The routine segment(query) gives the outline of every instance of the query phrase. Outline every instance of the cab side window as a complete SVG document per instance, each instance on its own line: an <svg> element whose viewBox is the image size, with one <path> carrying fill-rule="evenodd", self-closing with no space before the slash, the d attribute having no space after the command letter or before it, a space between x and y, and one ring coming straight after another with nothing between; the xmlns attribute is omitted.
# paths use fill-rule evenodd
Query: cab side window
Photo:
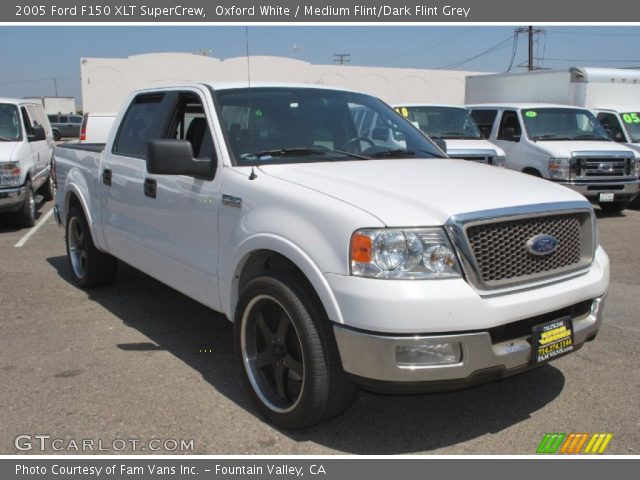
<svg viewBox="0 0 640 480"><path fill-rule="evenodd" d="M24 127L28 136L33 134L33 124L31 119L29 116L27 109L23 106L21 109L22 116L23 122Z"/></svg>
<svg viewBox="0 0 640 480"><path fill-rule="evenodd" d="M486 139L490 137L497 114L497 110L484 109L478 110L473 109L470 113L472 117L476 122L481 132L482 136Z"/></svg>
<svg viewBox="0 0 640 480"><path fill-rule="evenodd" d="M519 142L521 137L522 131L519 119L516 111L508 110L503 112L497 137L497 139L502 140L515 142Z"/></svg>
<svg viewBox="0 0 640 480"><path fill-rule="evenodd" d="M617 142L622 143L626 142L625 136L621 125L616 115L610 113L606 113L602 112L597 115L597 118L605 130L608 136L613 140Z"/></svg>
<svg viewBox="0 0 640 480"><path fill-rule="evenodd" d="M212 135L207 120L202 102L199 96L193 93L185 92L179 94L172 113L170 117L164 138L186 140L190 142L193 150L194 158L215 160L215 152Z"/></svg>
<svg viewBox="0 0 640 480"><path fill-rule="evenodd" d="M135 97L128 109L120 125L114 144L113 153L121 155L142 158L146 158L148 141L154 138L159 138L157 131L158 118L160 113L164 94L152 93L154 94L142 94Z"/></svg>

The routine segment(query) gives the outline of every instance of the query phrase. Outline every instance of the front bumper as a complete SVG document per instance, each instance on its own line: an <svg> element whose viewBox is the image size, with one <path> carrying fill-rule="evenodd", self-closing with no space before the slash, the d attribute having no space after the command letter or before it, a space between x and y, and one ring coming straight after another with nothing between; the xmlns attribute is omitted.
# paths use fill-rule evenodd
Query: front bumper
<svg viewBox="0 0 640 480"><path fill-rule="evenodd" d="M435 335L385 335L355 330L336 324L334 330L344 370L358 382L371 389L392 392L442 390L458 388L511 375L535 366L531 363L532 351L529 334L506 339L504 333L498 334L495 329ZM396 363L396 347L401 346L413 346L426 343L441 344L446 342L455 342L461 345L462 355L459 363L446 365L414 366L401 366ZM605 294L591 300L573 319L574 341L577 350L587 341L594 338L602 322ZM545 319L536 317L518 322L511 331L517 331L551 319L555 312L551 312Z"/></svg>
<svg viewBox="0 0 640 480"><path fill-rule="evenodd" d="M0 213L10 213L18 211L23 205L25 198L25 189L24 185L19 187L0 188Z"/></svg>
<svg viewBox="0 0 640 480"><path fill-rule="evenodd" d="M597 201L600 193L614 193L614 201L630 201L637 196L640 191L640 183L638 179L633 179L624 181L599 182L571 181L559 181L555 183L565 186L581 194L591 200Z"/></svg>

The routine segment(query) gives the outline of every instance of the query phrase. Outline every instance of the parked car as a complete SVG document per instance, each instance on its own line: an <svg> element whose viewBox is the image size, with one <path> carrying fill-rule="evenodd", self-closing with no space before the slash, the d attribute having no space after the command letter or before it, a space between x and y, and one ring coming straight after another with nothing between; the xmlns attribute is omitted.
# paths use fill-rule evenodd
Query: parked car
<svg viewBox="0 0 640 480"><path fill-rule="evenodd" d="M55 195L55 185L50 174L53 154L53 135L47 118L41 104L36 101L6 98L0 98L0 214L13 213L22 226L31 226L35 224L36 210L35 192L40 192L46 200L52 200Z"/></svg>
<svg viewBox="0 0 640 480"><path fill-rule="evenodd" d="M501 147L506 152L506 167L515 170L548 179L577 191L606 211L617 212L624 210L639 193L638 170L640 154L611 140L590 110L564 105L542 104L514 104L485 104L468 106L471 114L479 125L489 133L489 140Z"/></svg>
<svg viewBox="0 0 640 480"><path fill-rule="evenodd" d="M115 122L105 144L68 144L56 146L55 159L59 191L54 212L64 229L72 280L85 289L113 282L119 259L233 320L238 363L245 386L261 415L282 428L303 428L336 416L351 405L358 386L375 391L412 392L458 388L514 375L573 351L597 336L609 281L609 259L599 245L593 208L583 197L568 189L527 175L447 158L431 141L381 100L361 93L308 85L297 86L193 83L133 92ZM355 116L371 112L391 134L383 140L361 135Z"/></svg>
<svg viewBox="0 0 640 480"><path fill-rule="evenodd" d="M80 134L80 143L105 143L117 114L115 113L90 113L86 112L83 117Z"/></svg>
<svg viewBox="0 0 640 480"><path fill-rule="evenodd" d="M48 116L54 136L54 140L58 141L64 138L79 138L82 121L82 116L78 115L64 114L52 114Z"/></svg>
<svg viewBox="0 0 640 480"><path fill-rule="evenodd" d="M447 155L452 158L458 158L485 164L504 167L505 159L504 151L484 138L478 126L465 107L447 105L413 104L397 104L393 106L396 111L409 120L418 128L433 139L444 141Z"/></svg>

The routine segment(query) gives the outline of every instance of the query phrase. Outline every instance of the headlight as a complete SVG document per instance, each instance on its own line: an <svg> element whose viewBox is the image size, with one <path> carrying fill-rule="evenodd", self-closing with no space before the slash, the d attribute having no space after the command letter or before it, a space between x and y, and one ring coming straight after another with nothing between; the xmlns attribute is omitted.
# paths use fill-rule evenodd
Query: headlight
<svg viewBox="0 0 640 480"><path fill-rule="evenodd" d="M549 174L552 179L561 180L568 180L570 176L570 160L567 158L549 158Z"/></svg>
<svg viewBox="0 0 640 480"><path fill-rule="evenodd" d="M0 163L0 186L9 187L19 186L20 184L21 171L19 163L15 162L8 162L6 163Z"/></svg>
<svg viewBox="0 0 640 480"><path fill-rule="evenodd" d="M423 279L459 277L461 272L455 252L442 228L422 228L420 229L364 229L356 231L352 236L350 250L351 275L356 276L391 279Z"/></svg>
<svg viewBox="0 0 640 480"><path fill-rule="evenodd" d="M506 160L505 156L501 155L494 157L493 165L499 167L505 167Z"/></svg>

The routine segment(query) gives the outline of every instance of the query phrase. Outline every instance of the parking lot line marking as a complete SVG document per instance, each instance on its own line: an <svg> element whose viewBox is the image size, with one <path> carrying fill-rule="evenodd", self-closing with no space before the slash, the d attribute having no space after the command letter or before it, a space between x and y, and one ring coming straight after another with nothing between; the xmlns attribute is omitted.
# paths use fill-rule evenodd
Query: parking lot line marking
<svg viewBox="0 0 640 480"><path fill-rule="evenodd" d="M23 237L14 245L15 248L19 248L23 246L39 229L53 214L53 209L50 209Z"/></svg>

